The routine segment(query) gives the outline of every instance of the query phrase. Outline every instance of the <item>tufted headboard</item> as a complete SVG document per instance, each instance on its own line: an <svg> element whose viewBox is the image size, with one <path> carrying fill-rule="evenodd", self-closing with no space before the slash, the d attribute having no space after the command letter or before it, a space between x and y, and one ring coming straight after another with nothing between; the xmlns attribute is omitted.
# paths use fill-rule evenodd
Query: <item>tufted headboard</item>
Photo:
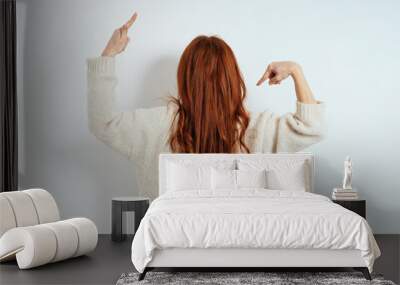
<svg viewBox="0 0 400 285"><path fill-rule="evenodd" d="M159 195L160 195L166 192L168 163L173 162L179 164L197 166L212 166L218 168L224 168L237 169L239 163L262 163L270 166L294 163L300 163L304 162L307 167L307 175L306 179L307 183L306 190L308 192L314 192L314 158L312 153L290 153L268 154L190 154L178 154L166 153L164 154L160 154L159 159Z"/></svg>

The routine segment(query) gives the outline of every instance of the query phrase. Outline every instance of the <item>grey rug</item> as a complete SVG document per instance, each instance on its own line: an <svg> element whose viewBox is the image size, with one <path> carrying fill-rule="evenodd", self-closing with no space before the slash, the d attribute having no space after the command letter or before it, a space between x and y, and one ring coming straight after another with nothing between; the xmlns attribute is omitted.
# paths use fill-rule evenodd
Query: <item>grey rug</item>
<svg viewBox="0 0 400 285"><path fill-rule="evenodd" d="M122 274L116 284L117 285L155 284L160 285L169 284L173 285L196 284L230 285L239 284L260 284L275 285L280 284L284 285L301 284L325 284L332 285L363 284L396 285L392 281L384 280L381 275L372 275L373 281L366 280L360 272L317 272L319 273L306 272L218 272L148 272L144 280L138 282L138 273L132 273Z"/></svg>

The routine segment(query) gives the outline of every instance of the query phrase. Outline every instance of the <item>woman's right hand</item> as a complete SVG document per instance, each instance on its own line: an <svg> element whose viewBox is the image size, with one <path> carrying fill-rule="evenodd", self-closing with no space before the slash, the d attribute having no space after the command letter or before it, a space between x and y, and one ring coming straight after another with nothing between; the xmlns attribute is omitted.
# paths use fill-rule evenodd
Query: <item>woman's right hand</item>
<svg viewBox="0 0 400 285"><path fill-rule="evenodd" d="M101 55L103 56L112 57L124 51L129 41L129 37L127 35L128 29L132 26L135 21L137 17L137 13L135 12L129 20L121 27L115 30L112 35Z"/></svg>

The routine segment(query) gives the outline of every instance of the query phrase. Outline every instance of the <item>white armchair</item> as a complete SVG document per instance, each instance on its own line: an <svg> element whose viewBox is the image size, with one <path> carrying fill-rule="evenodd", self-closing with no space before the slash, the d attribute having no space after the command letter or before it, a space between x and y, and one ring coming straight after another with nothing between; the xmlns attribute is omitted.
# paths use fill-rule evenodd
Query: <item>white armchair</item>
<svg viewBox="0 0 400 285"><path fill-rule="evenodd" d="M18 265L20 269L26 269L82 255L94 250L97 244L98 234L97 228L93 222L86 218L76 218L60 221L59 211L56 203L50 193L42 189L30 189L30 190L7 192L0 193L0 262L16 258Z"/></svg>

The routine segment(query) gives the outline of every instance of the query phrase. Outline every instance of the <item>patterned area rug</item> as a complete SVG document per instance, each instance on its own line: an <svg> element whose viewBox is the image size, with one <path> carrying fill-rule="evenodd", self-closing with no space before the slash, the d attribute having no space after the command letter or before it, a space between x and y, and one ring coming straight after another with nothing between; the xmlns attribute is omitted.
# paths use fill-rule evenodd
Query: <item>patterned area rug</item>
<svg viewBox="0 0 400 285"><path fill-rule="evenodd" d="M134 273L122 274L116 284L117 285L155 284L160 285L169 284L173 285L196 284L230 285L239 284L265 284L269 285L316 284L340 285L355 284L355 285L362 284L396 285L392 281L384 280L381 275L372 275L373 281L366 280L360 272L320 272L316 273L308 272L281 272L277 273L271 272L185 272L148 272L144 280L138 282L138 273Z"/></svg>

